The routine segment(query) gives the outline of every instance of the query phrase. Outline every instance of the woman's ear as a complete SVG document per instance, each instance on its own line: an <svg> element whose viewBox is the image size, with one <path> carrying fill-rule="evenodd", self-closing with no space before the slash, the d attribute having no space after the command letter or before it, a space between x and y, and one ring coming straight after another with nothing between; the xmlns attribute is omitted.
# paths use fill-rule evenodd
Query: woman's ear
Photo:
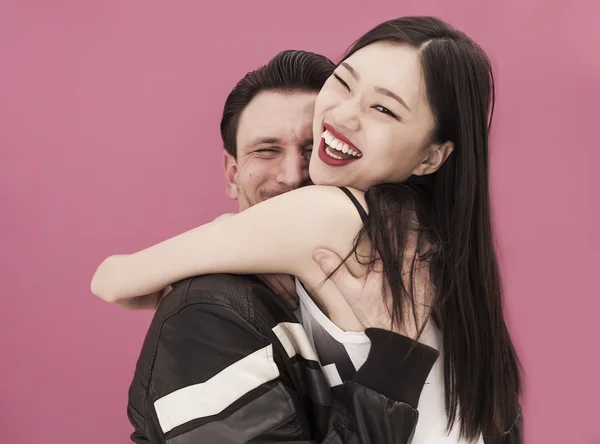
<svg viewBox="0 0 600 444"><path fill-rule="evenodd" d="M454 148L454 143L450 141L447 141L442 144L432 144L429 148L426 156L413 172L414 175L421 176L431 174L438 170L450 155Z"/></svg>

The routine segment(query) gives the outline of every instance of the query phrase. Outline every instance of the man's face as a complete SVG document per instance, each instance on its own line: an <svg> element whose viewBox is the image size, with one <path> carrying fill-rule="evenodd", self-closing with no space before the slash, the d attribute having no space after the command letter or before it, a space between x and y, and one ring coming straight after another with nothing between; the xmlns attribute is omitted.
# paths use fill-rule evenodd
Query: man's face
<svg viewBox="0 0 600 444"><path fill-rule="evenodd" d="M318 93L299 92L295 93L282 93L266 91L259 94L249 103L240 116L237 134L237 160L225 152L226 193L229 197L238 200L240 212L264 200L300 187L309 184L308 166L313 146L312 122L315 102Z"/></svg>

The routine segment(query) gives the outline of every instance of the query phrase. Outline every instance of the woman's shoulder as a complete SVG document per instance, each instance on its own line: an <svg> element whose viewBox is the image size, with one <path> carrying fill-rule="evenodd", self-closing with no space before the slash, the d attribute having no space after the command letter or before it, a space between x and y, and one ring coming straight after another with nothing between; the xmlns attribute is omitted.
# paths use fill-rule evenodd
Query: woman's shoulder
<svg viewBox="0 0 600 444"><path fill-rule="evenodd" d="M343 209L354 212L361 209L368 213L364 192L350 187L343 187L323 185L310 185L286 193L277 197L277 199L283 199L292 204L298 204L305 202L315 209L320 208L327 208L332 211L339 211Z"/></svg>

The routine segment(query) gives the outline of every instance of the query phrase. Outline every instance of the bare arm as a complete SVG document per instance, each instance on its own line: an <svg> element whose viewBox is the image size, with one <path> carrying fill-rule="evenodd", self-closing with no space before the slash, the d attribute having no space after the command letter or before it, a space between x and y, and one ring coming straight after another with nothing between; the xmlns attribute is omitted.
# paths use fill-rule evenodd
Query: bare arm
<svg viewBox="0 0 600 444"><path fill-rule="evenodd" d="M196 275L227 272L244 274L265 273L287 273L312 282L323 278L323 273L312 260L312 254L315 248L328 248L343 257L350 251L354 238L361 226L361 220L353 205L341 191L334 187L310 186L265 201L243 212L227 218L219 219L131 255L118 255L107 258L97 270L92 280L92 292L106 301L113 302L155 292L179 280Z"/></svg>

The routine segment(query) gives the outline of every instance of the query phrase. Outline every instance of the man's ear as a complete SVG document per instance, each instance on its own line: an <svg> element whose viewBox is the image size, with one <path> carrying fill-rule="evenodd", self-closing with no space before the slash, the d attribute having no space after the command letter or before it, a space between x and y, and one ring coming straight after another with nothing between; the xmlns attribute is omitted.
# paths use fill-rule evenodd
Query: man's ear
<svg viewBox="0 0 600 444"><path fill-rule="evenodd" d="M224 149L224 155L223 159L224 163L225 181L226 188L225 192L228 197L236 201L238 197L238 192L236 183L237 179L237 175L238 171L236 159L226 151Z"/></svg>
<svg viewBox="0 0 600 444"><path fill-rule="evenodd" d="M414 175L421 176L431 174L438 170L450 155L455 147L452 141L447 141L442 144L432 144L428 149L427 157L422 161L413 172Z"/></svg>

